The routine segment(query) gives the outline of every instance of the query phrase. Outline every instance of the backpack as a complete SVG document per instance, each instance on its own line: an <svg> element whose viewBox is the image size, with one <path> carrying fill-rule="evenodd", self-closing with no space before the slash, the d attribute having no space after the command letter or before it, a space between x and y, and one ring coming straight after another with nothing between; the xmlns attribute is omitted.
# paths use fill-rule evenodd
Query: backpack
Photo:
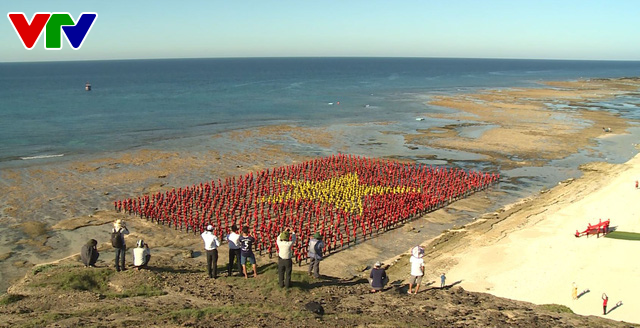
<svg viewBox="0 0 640 328"><path fill-rule="evenodd" d="M124 241L121 232L120 228L118 231L113 231L111 234L111 242L113 247L116 248L122 248L124 245Z"/></svg>
<svg viewBox="0 0 640 328"><path fill-rule="evenodd" d="M315 244L311 245L311 243L309 244L308 251L308 256L317 259L322 259L322 252L321 241L317 240L316 239Z"/></svg>

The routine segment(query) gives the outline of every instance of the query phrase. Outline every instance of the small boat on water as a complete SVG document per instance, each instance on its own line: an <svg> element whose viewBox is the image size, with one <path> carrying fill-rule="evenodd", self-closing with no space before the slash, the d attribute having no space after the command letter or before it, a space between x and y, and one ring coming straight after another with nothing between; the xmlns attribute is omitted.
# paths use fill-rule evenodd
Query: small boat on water
<svg viewBox="0 0 640 328"><path fill-rule="evenodd" d="M87 91L91 91L91 85L88 81L85 85L85 90Z"/></svg>

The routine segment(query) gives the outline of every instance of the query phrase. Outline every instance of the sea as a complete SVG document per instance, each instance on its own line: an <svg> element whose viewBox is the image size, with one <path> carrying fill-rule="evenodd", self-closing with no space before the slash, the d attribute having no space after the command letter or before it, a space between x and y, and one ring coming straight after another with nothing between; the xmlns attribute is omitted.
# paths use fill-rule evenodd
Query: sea
<svg viewBox="0 0 640 328"><path fill-rule="evenodd" d="M288 123L304 126L322 126L334 124L412 120L429 109L421 95L466 93L489 88L537 87L541 81L547 81L636 76L640 75L640 61L590 61L544 60L414 58L219 58L212 59L113 60L103 61L0 63L0 168L22 166L54 160L143 147L167 140L179 142L193 137L233 130L273 124ZM629 117L638 118L638 99L625 99L625 106L603 104L603 109L617 111ZM85 91L85 83L91 83L92 91Z"/></svg>

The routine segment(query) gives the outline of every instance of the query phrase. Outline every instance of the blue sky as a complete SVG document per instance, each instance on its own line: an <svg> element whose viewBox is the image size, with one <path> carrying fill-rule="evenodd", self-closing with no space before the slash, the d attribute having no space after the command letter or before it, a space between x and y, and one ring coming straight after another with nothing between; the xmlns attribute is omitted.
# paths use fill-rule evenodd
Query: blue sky
<svg viewBox="0 0 640 328"><path fill-rule="evenodd" d="M412 0L380 1L376 0L272 1L265 0L229 1L78 1L18 0L1 2L0 7L4 17L0 26L0 62L148 58L343 56L510 58L563 59L640 60L640 1L546 0L460 0L442 1ZM81 12L98 12L98 18L80 50L73 51L65 40L61 51L45 51L43 36L32 50L25 50L7 17L7 12L24 12L30 20L34 12L69 12L76 20Z"/></svg>

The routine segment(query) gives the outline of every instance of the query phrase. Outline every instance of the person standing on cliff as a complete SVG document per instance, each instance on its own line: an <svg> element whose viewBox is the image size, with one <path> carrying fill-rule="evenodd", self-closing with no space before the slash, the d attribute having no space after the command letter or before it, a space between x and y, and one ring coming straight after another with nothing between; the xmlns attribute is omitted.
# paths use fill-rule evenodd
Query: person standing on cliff
<svg viewBox="0 0 640 328"><path fill-rule="evenodd" d="M220 242L217 236L213 232L214 228L211 224L206 227L206 231L201 234L201 238L203 239L207 262L207 271L209 278L217 279L217 270L218 252L217 248L220 246Z"/></svg>
<svg viewBox="0 0 640 328"><path fill-rule="evenodd" d="M240 236L238 233L238 227L234 224L231 228L231 232L225 237L228 243L229 251L228 253L229 257L229 261L227 269L227 276L231 276L233 270L234 262L237 262L238 272L242 273L241 258L241 253L239 241Z"/></svg>
<svg viewBox="0 0 640 328"><path fill-rule="evenodd" d="M310 239L308 246L308 257L310 260L308 271L308 275L318 278L320 277L319 270L319 263L323 258L323 254L322 252L325 246L324 242L322 240L322 236L319 232L315 232L313 236Z"/></svg>
<svg viewBox="0 0 640 328"><path fill-rule="evenodd" d="M292 246L295 242L296 238L295 232L291 228L287 228L285 231L280 234L276 241L278 248L278 283L281 288L289 288L291 279L292 267L293 264L292 259Z"/></svg>
<svg viewBox="0 0 640 328"><path fill-rule="evenodd" d="M241 261L243 272L246 280L248 277L246 266L247 259L252 266L253 274L254 277L257 277L256 262L255 256L252 250L252 247L256 240L254 237L249 235L249 227L245 225L242 229L242 234L239 239L239 243L241 246Z"/></svg>
<svg viewBox="0 0 640 328"><path fill-rule="evenodd" d="M605 292L604 294L603 292L602 296L603 304L603 315L606 315L607 313L607 309L606 311L608 301L608 297Z"/></svg>
<svg viewBox="0 0 640 328"><path fill-rule="evenodd" d="M126 246L125 239L125 235L130 233L124 221L120 219L118 219L114 222L114 226L111 232L112 236L112 245L115 249L115 267L117 272L124 271L126 270L125 263Z"/></svg>
<svg viewBox="0 0 640 328"><path fill-rule="evenodd" d="M415 285L415 290L413 294L417 294L424 274L424 262L423 258L424 254L424 249L419 246L415 246L411 252L412 254L410 258L411 271L410 274L408 294L412 294L413 286Z"/></svg>

